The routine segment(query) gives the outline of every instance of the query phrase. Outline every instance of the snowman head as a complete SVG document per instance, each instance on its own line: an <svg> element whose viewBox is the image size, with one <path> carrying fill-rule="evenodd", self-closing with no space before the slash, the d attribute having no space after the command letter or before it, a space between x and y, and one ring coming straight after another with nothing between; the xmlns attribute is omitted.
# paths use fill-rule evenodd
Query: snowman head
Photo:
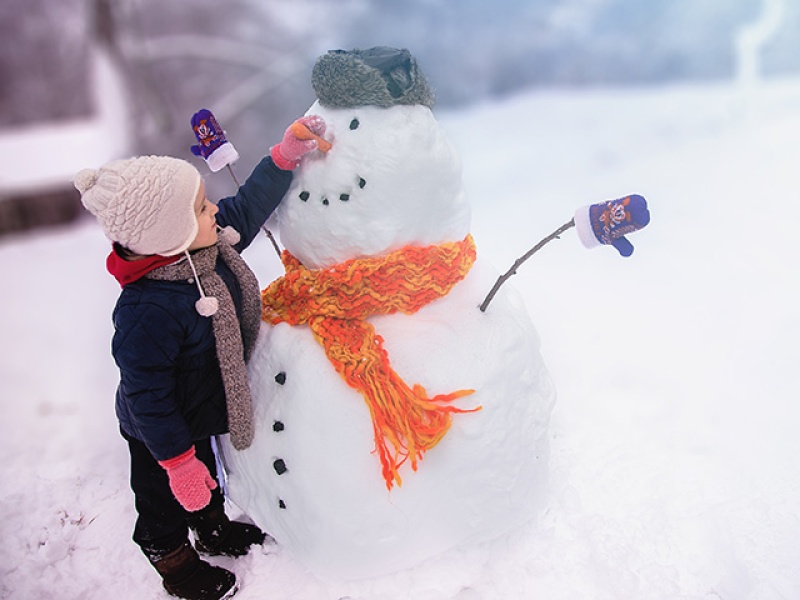
<svg viewBox="0 0 800 600"><path fill-rule="evenodd" d="M380 48L362 53L330 53L320 59L315 67L314 86L319 98L307 113L321 116L327 125L324 137L333 144L328 153L317 152L307 157L295 172L292 184L276 213L281 240L287 249L309 268L322 268L354 258L383 255L407 245L427 245L462 239L469 231L470 213L463 188L459 158L445 137L430 108L433 101L427 84L407 51Z"/></svg>

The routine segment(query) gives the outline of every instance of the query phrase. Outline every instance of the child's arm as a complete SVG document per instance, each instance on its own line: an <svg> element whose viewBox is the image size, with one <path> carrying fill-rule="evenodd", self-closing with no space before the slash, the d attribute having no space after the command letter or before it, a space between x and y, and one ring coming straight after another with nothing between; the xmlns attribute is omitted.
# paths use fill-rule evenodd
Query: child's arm
<svg viewBox="0 0 800 600"><path fill-rule="evenodd" d="M262 160L239 190L236 196L222 199L218 204L217 222L223 227L230 225L240 233L241 239L234 247L240 253L249 245L258 233L260 228L277 207L288 189L292 178L292 170L297 167L304 156L318 149L327 152L332 145L321 137L327 128L324 120L320 116L310 115L297 120L286 129L282 141L271 148L270 155Z"/></svg>
<svg viewBox="0 0 800 600"><path fill-rule="evenodd" d="M234 247L239 253L246 249L259 232L260 228L280 203L292 180L292 172L279 169L270 157L264 157L234 196L221 199L217 204L219 211L216 217L220 227L232 226L240 235L241 239Z"/></svg>

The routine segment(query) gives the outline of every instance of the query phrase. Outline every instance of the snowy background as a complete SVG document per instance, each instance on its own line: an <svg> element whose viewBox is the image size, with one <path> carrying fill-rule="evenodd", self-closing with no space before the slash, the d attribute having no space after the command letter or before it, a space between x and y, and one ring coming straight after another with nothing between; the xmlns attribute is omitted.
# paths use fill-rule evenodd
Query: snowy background
<svg viewBox="0 0 800 600"><path fill-rule="evenodd" d="M381 579L350 583L317 581L276 546L242 559L214 561L232 568L244 583L239 598L388 600L571 599L793 600L800 596L800 494L797 341L800 337L797 230L800 223L800 80L783 80L748 90L732 84L595 92L534 92L439 116L464 161L465 181L474 206L473 229L480 253L503 271L533 244L570 218L575 206L636 192L650 200L651 226L630 237L637 251L627 260L608 247L584 251L572 230L534 256L509 283L522 291L543 342L543 353L560 393L551 422L552 472L547 509L526 527L486 545L455 550L416 569ZM109 353L110 312L119 289L102 265L109 246L92 220L76 226L0 240L2 359L0 387L3 417L0 441L0 597L19 599L163 598L153 571L129 539L135 517L127 481L127 453L112 412L116 372ZM269 242L262 239L245 253L264 284L280 272Z"/></svg>
<svg viewBox="0 0 800 600"><path fill-rule="evenodd" d="M211 108L241 152L240 169L247 173L298 112L313 101L310 77L315 58L330 49L387 45L411 49L435 87L438 109L469 106L476 102L516 94L536 86L587 89L600 86L656 85L733 79L739 66L738 42L744 30L760 19L771 31L759 49L760 69L766 77L786 77L800 73L800 3L790 0L520 0L336 0L225 0L65 0L4 0L0 5L0 74L6 85L0 86L0 139L23 126L83 121L104 112L111 121L116 142L127 141L133 153L183 154L192 142L187 120L199 107ZM108 96L110 87L94 65L100 59L113 69L128 105L123 112ZM50 148L72 147L69 137L28 156L40 171L48 169ZM0 197L24 175L15 166L0 171ZM227 180L212 180L208 188L216 197L225 194ZM104 95L98 100L91 90L99 82ZM96 142L93 147L99 153L107 139Z"/></svg>
<svg viewBox="0 0 800 600"><path fill-rule="evenodd" d="M800 427L799 392L800 287L798 283L800 206L800 79L785 74L764 81L739 55L739 75L717 69L714 81L672 82L635 86L521 90L466 106L442 106L435 111L463 159L465 183L473 205L473 230L479 253L503 272L525 251L571 217L576 206L639 192L651 203L652 223L630 238L637 251L627 260L608 247L584 251L572 230L537 254L508 282L521 291L542 340L542 351L559 393L551 424L551 477L546 508L524 528L483 545L453 550L415 569L380 579L349 583L318 581L279 547L269 546L247 558L213 560L234 570L242 582L241 599L356 600L575 600L796 600L800 595ZM117 374L110 355L111 311L119 290L103 266L109 245L91 219L67 227L0 237L0 410L0 599L165 599L156 575L130 539L135 517L128 482L127 449L118 434L112 403ZM118 121L99 118L92 137L63 144L64 129L36 130L58 140L47 168L67 170L82 156L92 165L103 133L119 133ZM264 285L281 272L270 244L262 238L244 254ZM17 145L0 145L3 180L11 179L21 160ZM563 27L603 28L603 22L561 12ZM614 2L566 2L571 9L615 6ZM232 185L224 172L209 177L220 190ZM747 9L740 22L753 17L755 3L736 2ZM293 114L304 112L308 104L288 104ZM694 2L710 15L713 2ZM305 75L291 84L298 89L308 85ZM786 14L797 14L795 3L785 3ZM259 158L250 152L242 161L251 165Z"/></svg>

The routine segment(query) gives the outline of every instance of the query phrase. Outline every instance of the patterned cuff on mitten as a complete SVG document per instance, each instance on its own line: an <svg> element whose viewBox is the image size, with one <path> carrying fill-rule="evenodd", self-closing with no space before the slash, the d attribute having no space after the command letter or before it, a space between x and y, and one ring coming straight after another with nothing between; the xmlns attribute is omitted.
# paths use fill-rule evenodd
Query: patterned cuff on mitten
<svg viewBox="0 0 800 600"><path fill-rule="evenodd" d="M284 158L280 151L280 143L270 149L270 156L277 167L286 171L292 171L299 165L299 161L291 161Z"/></svg>

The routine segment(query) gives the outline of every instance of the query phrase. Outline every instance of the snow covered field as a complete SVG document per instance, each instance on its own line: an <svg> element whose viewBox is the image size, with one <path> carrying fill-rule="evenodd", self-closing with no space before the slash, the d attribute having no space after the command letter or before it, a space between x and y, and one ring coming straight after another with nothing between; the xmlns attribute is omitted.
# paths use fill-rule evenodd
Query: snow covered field
<svg viewBox="0 0 800 600"><path fill-rule="evenodd" d="M579 92L537 92L459 112L436 113L462 156L478 252L502 271L540 239L569 219L577 206L638 192L648 199L653 222L630 238L637 250L626 260L609 247L585 251L572 230L534 256L509 283L521 290L542 339L542 350L559 394L552 421L550 500L540 517L518 531L485 544L453 550L417 568L379 579L347 583L316 580L279 547L269 546L243 559L216 561L236 571L243 585L236 598L286 600L521 600L794 600L800 596L800 421L797 341L800 337L800 243L800 80L772 83L747 95L729 85ZM74 227L0 240L1 312L0 435L0 599L165 599L156 575L129 538L135 517L127 481L127 450L117 432L112 402L117 373L110 357L110 313L119 288L103 267L108 245L97 226L89 219ZM280 265L265 238L244 254L264 284L279 274Z"/></svg>

